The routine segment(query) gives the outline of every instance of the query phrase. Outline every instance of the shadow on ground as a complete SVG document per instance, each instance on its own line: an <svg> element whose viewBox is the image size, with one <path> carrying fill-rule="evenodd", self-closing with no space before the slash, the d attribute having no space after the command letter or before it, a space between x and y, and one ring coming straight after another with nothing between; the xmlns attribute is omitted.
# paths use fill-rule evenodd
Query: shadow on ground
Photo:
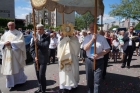
<svg viewBox="0 0 140 93"><path fill-rule="evenodd" d="M101 89L102 93L140 93L140 79L137 77L133 77L127 76L116 74L111 73L107 73L107 75L106 80L103 81L101 85L102 87Z"/></svg>
<svg viewBox="0 0 140 93"><path fill-rule="evenodd" d="M37 80L28 80L25 84L21 84L17 85L14 87L9 90L11 91L25 91L30 90L36 88L38 88ZM47 81L47 86L53 85L57 82L56 81L52 80L47 80L46 83Z"/></svg>

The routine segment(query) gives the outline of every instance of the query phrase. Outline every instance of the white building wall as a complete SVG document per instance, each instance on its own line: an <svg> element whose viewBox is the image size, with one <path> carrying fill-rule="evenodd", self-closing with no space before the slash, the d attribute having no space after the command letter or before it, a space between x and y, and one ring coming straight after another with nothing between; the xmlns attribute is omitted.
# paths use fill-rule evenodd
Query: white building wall
<svg viewBox="0 0 140 93"><path fill-rule="evenodd" d="M108 30L109 28L109 24L107 22L105 25L104 23L103 30Z"/></svg>

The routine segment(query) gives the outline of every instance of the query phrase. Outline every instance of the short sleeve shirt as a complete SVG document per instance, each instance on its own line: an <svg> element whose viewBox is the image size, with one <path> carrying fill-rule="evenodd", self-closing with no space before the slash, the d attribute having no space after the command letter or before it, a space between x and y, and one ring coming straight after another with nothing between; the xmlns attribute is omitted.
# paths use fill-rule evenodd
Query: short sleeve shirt
<svg viewBox="0 0 140 93"><path fill-rule="evenodd" d="M96 37L97 35L96 44L96 52L97 54L101 52L106 49L109 49L110 47L106 39L104 39L106 38L101 35L97 34ZM92 34L88 35L87 35L84 40L83 45L84 47L92 38ZM90 53L91 49L88 49L86 52L87 57L89 58L93 58L93 55ZM101 56L97 59L103 58L103 56Z"/></svg>

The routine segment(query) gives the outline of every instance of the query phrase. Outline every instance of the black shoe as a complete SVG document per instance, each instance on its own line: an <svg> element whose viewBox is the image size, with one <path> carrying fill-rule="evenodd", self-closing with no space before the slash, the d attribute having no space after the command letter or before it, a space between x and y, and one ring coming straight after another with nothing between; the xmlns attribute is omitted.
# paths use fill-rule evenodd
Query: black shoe
<svg viewBox="0 0 140 93"><path fill-rule="evenodd" d="M122 64L121 68L125 68L124 64L123 66Z"/></svg>
<svg viewBox="0 0 140 93"><path fill-rule="evenodd" d="M63 89L61 93L70 93L70 91L66 89Z"/></svg>
<svg viewBox="0 0 140 93"><path fill-rule="evenodd" d="M128 69L130 69L130 66L127 66Z"/></svg>
<svg viewBox="0 0 140 93"><path fill-rule="evenodd" d="M39 87L39 89L34 92L34 93L38 93L42 91L41 90Z"/></svg>

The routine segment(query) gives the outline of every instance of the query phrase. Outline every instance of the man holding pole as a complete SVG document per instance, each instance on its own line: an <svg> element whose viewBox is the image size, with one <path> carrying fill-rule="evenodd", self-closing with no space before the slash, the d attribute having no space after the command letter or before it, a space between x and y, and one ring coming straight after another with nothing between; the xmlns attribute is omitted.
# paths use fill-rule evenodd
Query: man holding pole
<svg viewBox="0 0 140 93"><path fill-rule="evenodd" d="M94 23L91 23L89 26L89 27L91 34L91 35L86 36L84 42L83 41L84 49L86 52L86 56L87 56L85 60L86 64L86 75L87 81L88 93L101 93L100 90L100 82L102 78L102 74L104 61L103 59L104 55L108 53L110 51L110 47L109 44L108 44L106 39L102 36L98 34L94 34ZM96 60L96 69L93 69L93 62L95 58ZM94 54L94 45L96 42L96 54Z"/></svg>
<svg viewBox="0 0 140 93"><path fill-rule="evenodd" d="M48 53L50 41L50 36L46 35L44 30L44 26L41 24L39 24L35 27L37 28L37 32L38 32L36 36L34 34L32 41L31 40L30 51L32 56L35 62L35 69L38 82L39 87L38 90L37 90L33 93L41 93L39 92L45 93L46 87L46 79L45 74L46 72L47 62L49 62L49 55ZM37 51L38 53L35 52L36 48L35 50L35 43L37 46Z"/></svg>

